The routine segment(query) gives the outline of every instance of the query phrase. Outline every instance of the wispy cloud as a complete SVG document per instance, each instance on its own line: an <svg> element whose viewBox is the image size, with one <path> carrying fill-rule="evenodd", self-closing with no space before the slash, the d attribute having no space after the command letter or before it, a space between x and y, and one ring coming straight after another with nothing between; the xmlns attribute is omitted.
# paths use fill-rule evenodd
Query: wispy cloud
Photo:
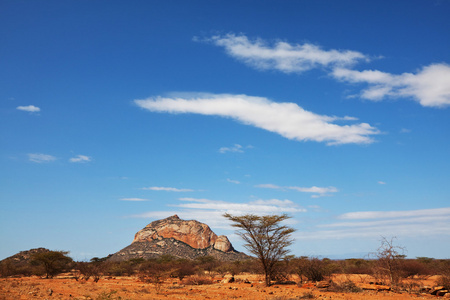
<svg viewBox="0 0 450 300"><path fill-rule="evenodd" d="M234 180L227 178L227 182L236 184L240 184L242 182L235 180Z"/></svg>
<svg viewBox="0 0 450 300"><path fill-rule="evenodd" d="M28 156L29 161L31 161L37 163L46 163L54 161L57 159L56 157L51 155L39 153L29 153Z"/></svg>
<svg viewBox="0 0 450 300"><path fill-rule="evenodd" d="M276 133L286 138L299 141L309 141L324 142L329 145L355 143L360 144L373 143L372 135L380 134L378 130L366 123L347 125L338 125L333 123L338 118L322 115L318 115L305 110L294 103L279 103L271 101L266 98L243 95L217 94L199 94L189 98L171 97L156 97L134 101L139 107L153 112L178 113L195 113L205 115L213 115L235 119L243 124L250 125Z"/></svg>
<svg viewBox="0 0 450 300"><path fill-rule="evenodd" d="M118 200L125 201L137 201L135 202L149 201L148 199L142 198L121 198Z"/></svg>
<svg viewBox="0 0 450 300"><path fill-rule="evenodd" d="M347 50L324 50L320 47L311 43L297 44L290 44L286 42L280 41L271 44L261 39L250 39L244 35L236 35L232 34L214 36L206 40L218 46L224 47L228 54L252 67L259 69L275 69L286 73L290 73L294 72L299 73L318 67L347 66L352 65L361 60L367 61L368 57L360 52Z"/></svg>
<svg viewBox="0 0 450 300"><path fill-rule="evenodd" d="M265 188L283 190L294 190L299 192L308 193L313 193L312 198L316 198L325 196L329 196L330 193L335 193L339 191L337 188L332 186L328 187L319 187L315 186L309 187L285 186L280 186L272 184L260 184L255 186L256 187L261 188Z"/></svg>
<svg viewBox="0 0 450 300"><path fill-rule="evenodd" d="M235 153L243 153L243 147L241 145L237 144L233 145L235 146L229 147L221 147L219 150L220 153L234 152Z"/></svg>
<svg viewBox="0 0 450 300"><path fill-rule="evenodd" d="M285 189L282 187L277 185L271 184L258 184L260 185L256 185L255 187L262 188L277 189Z"/></svg>
<svg viewBox="0 0 450 300"><path fill-rule="evenodd" d="M383 181L378 181L378 184L383 185L385 185L387 183Z"/></svg>
<svg viewBox="0 0 450 300"><path fill-rule="evenodd" d="M374 211L356 212L352 212L343 214L338 217L340 219L375 219L398 218L410 217L427 216L440 216L445 215L450 216L450 207L446 208L430 209L419 210L399 211Z"/></svg>
<svg viewBox="0 0 450 300"><path fill-rule="evenodd" d="M303 212L307 210L299 207L289 200L279 200L275 199L267 200L258 200L246 203L236 203L224 201L192 198L180 198L180 201L190 202L185 204L173 205L182 208L196 209L219 210L224 212L228 212L239 215L246 214L271 214L289 212L293 213L296 212Z"/></svg>
<svg viewBox="0 0 450 300"><path fill-rule="evenodd" d="M243 203L196 198L180 198L181 203L170 206L177 208L176 210L162 211L153 211L131 216L138 218L165 218L171 215L176 214L185 219L195 219L204 222L213 227L231 229L229 222L223 216L224 213L229 213L235 215L253 214L262 215L286 213L290 214L307 212L306 210L289 200L270 199L266 200L261 199L254 201Z"/></svg>
<svg viewBox="0 0 450 300"><path fill-rule="evenodd" d="M143 190L147 190L160 191L179 192L191 192L195 190L190 189L183 189L171 187L145 187L141 189Z"/></svg>
<svg viewBox="0 0 450 300"><path fill-rule="evenodd" d="M406 128L402 128L400 131L400 133L411 133L412 131L411 130Z"/></svg>
<svg viewBox="0 0 450 300"><path fill-rule="evenodd" d="M376 101L380 101L387 98L411 98L425 107L450 107L450 65L443 63L437 63L431 64L414 73L393 74L377 70L367 70L359 71L351 68L357 63L370 61L369 56L356 51L346 50L323 50L320 46L308 43L302 44L290 44L286 42L278 41L271 44L262 39L250 39L244 35L229 34L214 36L206 40L225 49L228 54L250 66L262 70L276 70L288 73L300 73L315 68L322 67L334 78L341 81L351 83L364 83L369 86L360 92L360 98Z"/></svg>
<svg viewBox="0 0 450 300"><path fill-rule="evenodd" d="M319 225L313 230L299 233L296 239L330 239L353 238L371 238L383 236L413 237L426 236L450 236L450 208L445 208L402 211L371 211L344 213L337 218L345 221Z"/></svg>
<svg viewBox="0 0 450 300"><path fill-rule="evenodd" d="M78 155L69 159L69 162L76 163L82 163L89 162L93 159L91 157L83 155Z"/></svg>
<svg viewBox="0 0 450 300"><path fill-rule="evenodd" d="M352 83L365 83L370 86L366 89L362 90L361 95L362 98L374 101L380 101L386 98L411 98L426 107L445 107L450 105L450 66L446 64L443 63L439 64L434 64L424 67L416 73L405 73L398 75L383 72L376 70L368 70L360 71L343 68L336 68L332 73L333 78Z"/></svg>
<svg viewBox="0 0 450 300"><path fill-rule="evenodd" d="M30 105L26 106L19 106L15 108L18 110L24 111L28 112L35 113L40 111L40 108L33 105Z"/></svg>

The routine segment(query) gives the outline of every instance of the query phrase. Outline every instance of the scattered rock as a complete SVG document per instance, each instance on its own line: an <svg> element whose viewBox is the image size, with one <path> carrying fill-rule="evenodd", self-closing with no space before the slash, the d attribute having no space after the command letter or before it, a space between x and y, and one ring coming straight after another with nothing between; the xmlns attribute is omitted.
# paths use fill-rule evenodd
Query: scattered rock
<svg viewBox="0 0 450 300"><path fill-rule="evenodd" d="M235 282L235 280L234 276L230 276L232 277L227 277L222 280L221 283L227 284L225 283L231 283Z"/></svg>
<svg viewBox="0 0 450 300"><path fill-rule="evenodd" d="M327 281L319 281L321 282L317 282L316 285L317 288L328 288L330 285L331 284Z"/></svg>
<svg viewBox="0 0 450 300"><path fill-rule="evenodd" d="M443 286L437 286L436 288L435 286L431 292L431 295L437 295L438 292L445 289L444 288Z"/></svg>
<svg viewBox="0 0 450 300"><path fill-rule="evenodd" d="M439 290L438 292L437 290L436 296L443 296L449 293L449 290Z"/></svg>

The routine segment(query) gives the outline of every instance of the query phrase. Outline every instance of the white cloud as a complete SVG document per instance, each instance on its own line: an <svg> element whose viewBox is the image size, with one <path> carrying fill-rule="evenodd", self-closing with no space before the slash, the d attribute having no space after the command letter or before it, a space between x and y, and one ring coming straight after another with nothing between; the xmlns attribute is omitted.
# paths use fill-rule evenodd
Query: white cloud
<svg viewBox="0 0 450 300"><path fill-rule="evenodd" d="M254 186L257 187L262 188L277 189L284 189L283 187L271 184L261 184Z"/></svg>
<svg viewBox="0 0 450 300"><path fill-rule="evenodd" d="M232 229L228 220L222 216L225 212L235 215L253 214L260 215L266 215L286 213L290 214L306 212L306 210L289 200L280 200L276 199L260 200L244 203L237 203L233 202L194 198L180 198L181 204L173 205L178 210L162 211L153 211L131 216L137 218L165 218L171 215L178 214L180 218L189 220L194 219L205 223L212 227L217 228Z"/></svg>
<svg viewBox="0 0 450 300"><path fill-rule="evenodd" d="M329 145L353 143L364 144L373 142L372 135L380 134L378 130L366 123L362 123L350 125L339 125L331 123L337 118L328 116L315 114L305 110L294 103L279 103L270 101L266 98L243 95L217 94L198 94L197 97L186 98L172 97L157 97L133 101L140 107L153 112L178 113L195 113L205 115L213 115L231 118L247 125L251 125L268 131L277 133L286 138L299 141L309 141L324 142Z"/></svg>
<svg viewBox="0 0 450 300"><path fill-rule="evenodd" d="M357 71L350 68L355 64L362 61L369 62L369 57L357 51L343 50L324 50L313 44L292 45L286 42L277 42L272 45L261 39L251 40L244 35L227 34L223 36L214 36L207 40L218 46L224 47L229 55L255 68L263 70L270 69L278 70L287 73L300 73L313 68L326 67L331 71L331 76L339 80L352 83L368 83L368 88L362 90L360 97L374 101L380 101L386 98L411 98L426 107L445 107L450 106L450 65L443 63L435 63L424 67L416 73L405 73L398 75L376 70Z"/></svg>
<svg viewBox="0 0 450 300"><path fill-rule="evenodd" d="M148 199L140 198L121 198L118 200L125 201L135 201L139 202L144 201L149 201Z"/></svg>
<svg viewBox="0 0 450 300"><path fill-rule="evenodd" d="M27 106L18 106L16 109L18 110L30 112L34 113L35 112L39 112L40 110L40 108L33 105L29 105Z"/></svg>
<svg viewBox="0 0 450 300"><path fill-rule="evenodd" d="M338 189L334 187L330 186L331 187L319 187L315 186L309 187L299 187L291 186L286 188L293 190L295 190L300 192L311 193L323 194L330 193L334 193L338 192Z"/></svg>
<svg viewBox="0 0 450 300"><path fill-rule="evenodd" d="M229 179L227 179L227 183L228 182L236 184L240 184L240 181Z"/></svg>
<svg viewBox="0 0 450 300"><path fill-rule="evenodd" d="M375 70L370 70L360 71L343 68L337 68L333 70L332 75L335 78L344 81L354 83L365 83L370 86L362 91L361 97L373 101L380 101L387 97L398 98L411 98L426 107L445 107L450 105L450 66L446 64L443 63L439 64L432 64L423 68L415 74L411 73L404 73L400 75L396 75Z"/></svg>
<svg viewBox="0 0 450 300"><path fill-rule="evenodd" d="M235 153L242 153L245 151L241 150L244 148L241 145L237 144L233 145L235 146L229 147L221 147L219 150L220 153L234 152Z"/></svg>
<svg viewBox="0 0 450 300"><path fill-rule="evenodd" d="M32 153L28 154L28 156L29 161L30 161L38 163L45 163L53 161L55 161L57 158L51 155L39 153Z"/></svg>
<svg viewBox="0 0 450 300"><path fill-rule="evenodd" d="M264 200L260 199L251 202L249 203L260 205L275 205L283 207L286 206L296 206L296 205L293 201L285 199L285 200L274 199Z"/></svg>
<svg viewBox="0 0 450 300"><path fill-rule="evenodd" d="M403 127L400 131L400 133L411 133L412 131L412 130L404 128Z"/></svg>
<svg viewBox="0 0 450 300"><path fill-rule="evenodd" d="M433 216L446 215L450 216L450 207L446 208L430 209L419 210L399 211L376 211L356 212L352 212L343 214L339 216L339 219L374 219L397 218L408 217L429 216Z"/></svg>
<svg viewBox="0 0 450 300"><path fill-rule="evenodd" d="M257 69L275 69L286 73L290 73L294 72L299 73L318 67L341 66L347 66L352 65L361 60L369 60L366 56L359 52L347 50L323 50L318 46L310 43L298 44L293 45L286 42L279 41L271 45L261 39L250 40L244 35L227 34L223 36L214 36L207 40L218 46L224 47L229 55Z"/></svg>
<svg viewBox="0 0 450 300"><path fill-rule="evenodd" d="M190 189L183 189L171 187L145 187L141 189L143 190L147 190L160 191L179 192L191 192L194 190Z"/></svg>
<svg viewBox="0 0 450 300"><path fill-rule="evenodd" d="M194 209L213 210L218 210L224 212L228 212L232 214L238 215L249 214L268 214L305 212L305 209L298 207L292 202L290 206L282 205L279 204L284 202L277 203L272 200L268 202L255 201L247 203L237 203L205 199L187 198L182 198L179 200L188 202L190 203L175 205L174 206L182 208Z"/></svg>
<svg viewBox="0 0 450 300"><path fill-rule="evenodd" d="M374 238L382 236L414 237L425 236L440 236L445 237L450 235L450 208L440 208L438 209L410 210L411 211L392 211L356 212L348 213L338 216L338 219L343 219L348 221L328 224L324 224L316 226L316 230L311 230L307 232L302 232L295 236L296 239L330 239L353 238Z"/></svg>
<svg viewBox="0 0 450 300"><path fill-rule="evenodd" d="M255 186L255 187L264 188L274 189L285 190L294 190L299 192L308 193L314 193L315 195L310 196L313 198L317 198L325 196L329 196L329 193L334 193L339 192L337 188L332 186L328 187L319 187L315 186L309 187L285 186L281 186L270 184L260 184Z"/></svg>
<svg viewBox="0 0 450 300"><path fill-rule="evenodd" d="M78 156L69 159L70 162L75 163L83 163L91 161L91 157L83 155L76 155Z"/></svg>
<svg viewBox="0 0 450 300"><path fill-rule="evenodd" d="M383 181L378 181L378 184L383 185L385 185L387 183Z"/></svg>

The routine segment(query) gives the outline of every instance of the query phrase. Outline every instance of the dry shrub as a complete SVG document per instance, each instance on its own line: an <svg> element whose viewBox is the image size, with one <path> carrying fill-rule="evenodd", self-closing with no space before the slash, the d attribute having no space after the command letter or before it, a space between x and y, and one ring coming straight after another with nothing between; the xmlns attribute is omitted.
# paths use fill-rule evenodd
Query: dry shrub
<svg viewBox="0 0 450 300"><path fill-rule="evenodd" d="M187 277L183 281L183 283L187 285L206 285L213 284L213 281L210 277L195 275Z"/></svg>
<svg viewBox="0 0 450 300"><path fill-rule="evenodd" d="M301 296L298 297L298 299L315 299L315 297L313 293L311 292L307 292L305 293Z"/></svg>
<svg viewBox="0 0 450 300"><path fill-rule="evenodd" d="M436 284L439 286L443 286L445 290L446 289L450 289L450 271L448 271L447 274L442 275L437 279Z"/></svg>
<svg viewBox="0 0 450 300"><path fill-rule="evenodd" d="M404 290L411 294L411 293L415 292L419 292L422 285L420 281L418 283L416 280L410 279L408 280L406 280L402 281L401 286Z"/></svg>
<svg viewBox="0 0 450 300"><path fill-rule="evenodd" d="M353 258L351 259L347 259L341 262L341 267L343 272L347 274L373 274L373 261L371 261L363 259L357 259Z"/></svg>
<svg viewBox="0 0 450 300"><path fill-rule="evenodd" d="M329 260L325 259L311 258L303 257L296 260L296 270L297 274L302 282L304 277L311 281L321 281L325 279L325 277L329 276L333 273L332 267Z"/></svg>
<svg viewBox="0 0 450 300"><path fill-rule="evenodd" d="M73 277L78 281L81 278L86 281L87 281L92 277L94 282L98 282L101 276L102 270L103 272L103 266L105 266L101 263L95 262L86 263L88 262L78 262L75 267L78 271Z"/></svg>
<svg viewBox="0 0 450 300"><path fill-rule="evenodd" d="M426 275L431 275L431 272L429 268L423 263L417 260L403 260L401 265L400 267L402 275L402 277L407 278L412 278L415 276L423 275L428 276Z"/></svg>
<svg viewBox="0 0 450 300"><path fill-rule="evenodd" d="M149 261L140 265L139 273L138 276L141 281L145 283L152 283L155 288L157 293L161 291L162 284L170 275L172 271L170 264L164 264L153 261Z"/></svg>
<svg viewBox="0 0 450 300"><path fill-rule="evenodd" d="M346 281L339 283L332 281L327 289L327 291L333 292L350 293L358 293L362 291L362 289L357 286L356 285L353 281L349 280L346 280Z"/></svg>
<svg viewBox="0 0 450 300"><path fill-rule="evenodd" d="M171 276L171 277L175 277L179 279L181 281L186 277L195 274L197 270L195 266L192 262L186 261L180 261L179 263L173 264L174 271L172 271Z"/></svg>
<svg viewBox="0 0 450 300"><path fill-rule="evenodd" d="M96 300L120 300L123 299L119 296L116 296L117 291L113 290L109 291L111 292L103 292L97 296Z"/></svg>

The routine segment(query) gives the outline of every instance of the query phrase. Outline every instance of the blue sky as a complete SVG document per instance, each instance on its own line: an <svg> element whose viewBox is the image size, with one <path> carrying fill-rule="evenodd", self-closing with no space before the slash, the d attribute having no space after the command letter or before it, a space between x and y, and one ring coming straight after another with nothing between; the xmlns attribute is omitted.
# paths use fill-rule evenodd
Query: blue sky
<svg viewBox="0 0 450 300"><path fill-rule="evenodd" d="M196 219L209 225L218 234L226 234L238 250L243 251L242 244L222 214L290 214L289 225L297 229L291 254L336 257L359 257L376 250L382 237L397 237L397 243L407 248L409 257L424 256L447 259L450 248L450 37L450 1L317 1L1 1L0 6L0 199L0 259L37 246L70 251L74 258L81 260L109 255L130 244L135 233L153 220L177 214L184 219Z"/></svg>

